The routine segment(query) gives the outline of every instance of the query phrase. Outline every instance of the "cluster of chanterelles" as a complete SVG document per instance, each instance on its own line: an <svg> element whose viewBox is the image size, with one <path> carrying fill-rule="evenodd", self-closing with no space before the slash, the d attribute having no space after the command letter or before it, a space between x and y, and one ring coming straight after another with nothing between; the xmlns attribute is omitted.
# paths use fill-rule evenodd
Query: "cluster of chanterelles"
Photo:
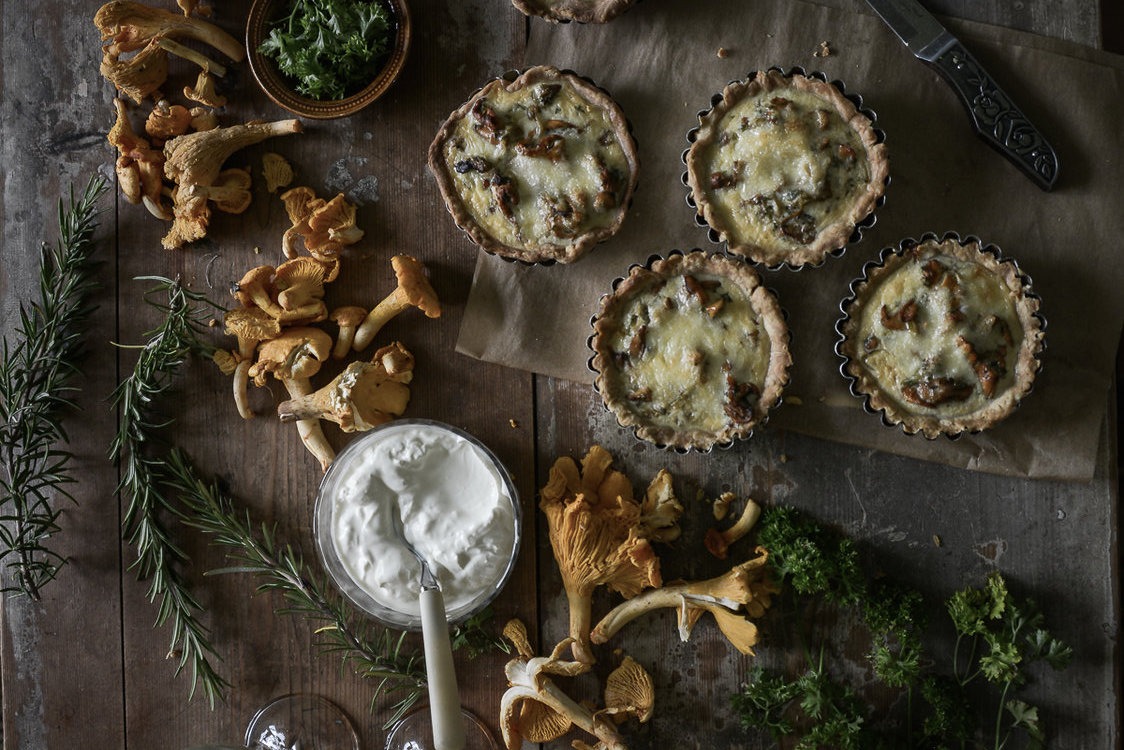
<svg viewBox="0 0 1124 750"><path fill-rule="evenodd" d="M249 270L231 289L240 306L225 313L225 331L238 339L238 350L216 354L216 361L233 379L234 399L241 417L253 417L247 394L249 381L264 387L270 375L284 384L290 398L277 408L281 421L295 421L303 443L326 470L336 455L321 428L320 419L334 422L347 432L367 430L401 415L407 406L414 365L413 355L399 341L378 349L369 361L352 362L326 386L314 391L310 381L330 358L340 359L367 348L383 325L402 311L417 306L428 318L441 315L440 303L427 278L424 266L410 255L396 255L391 260L398 286L370 311L354 306L341 306L330 313L323 298L326 284L338 277L341 248L358 240L364 233L355 226L355 208L340 195L330 201L319 199L308 188L296 188L282 196L297 234L304 238L309 255L297 255L297 244L286 233L286 250L293 257L277 266L263 265ZM336 340L314 324L329 320L339 326Z"/></svg>
<svg viewBox="0 0 1124 750"><path fill-rule="evenodd" d="M508 689L501 704L501 724L507 748L518 750L523 740L545 742L558 738L575 726L595 736L598 743L591 746L575 739L573 747L623 750L625 743L615 724L631 715L644 722L652 715L652 678L628 656L606 681L604 707L595 711L567 697L549 676L571 677L588 672L595 661L593 645L606 643L628 623L647 612L665 608L676 609L680 639L686 641L703 613L710 613L727 639L743 654L752 655L759 634L753 619L762 617L778 589L767 576L765 550L758 548L751 557L711 580L662 583L659 560L650 542L672 542L680 536L678 520L683 508L675 496L669 472L660 470L641 498L634 498L632 484L623 473L612 468L612 455L595 444L579 465L567 456L556 461L540 494L540 507L547 519L551 544L569 604L569 635L546 657L535 657L521 626L509 624L504 634L514 643L519 656L507 664ZM626 598L593 625L592 594L599 585L607 587ZM757 506L750 499L742 519L755 519ZM738 520L736 536L750 520ZM568 648L572 658L563 658Z"/></svg>
<svg viewBox="0 0 1124 750"><path fill-rule="evenodd" d="M180 0L183 15L128 0L112 0L97 10L94 20L104 40L101 72L119 91L139 105L150 97L155 104L145 120L143 137L132 127L124 99L115 98L116 120L108 139L119 152L115 168L123 196L133 204L143 203L154 216L173 223L163 240L164 248L175 249L206 236L212 208L229 213L243 213L251 202L251 172L242 168L222 169L225 162L236 151L271 137L301 132L301 123L296 119L220 127L214 109L224 106L226 101L215 89L215 76L225 76L225 67L175 40L183 38L208 44L236 62L245 58L242 44L218 27L191 14L199 11L194 0ZM197 105L190 107L171 103L160 90L168 78L168 53L188 59L201 68L194 85L182 88L184 97ZM270 181L269 164L265 164L266 178Z"/></svg>

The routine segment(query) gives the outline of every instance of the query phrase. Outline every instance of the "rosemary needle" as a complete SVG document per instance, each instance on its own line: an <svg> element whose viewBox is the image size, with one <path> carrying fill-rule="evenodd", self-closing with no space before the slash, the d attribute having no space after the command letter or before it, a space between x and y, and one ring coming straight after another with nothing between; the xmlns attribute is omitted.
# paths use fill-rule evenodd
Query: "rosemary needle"
<svg viewBox="0 0 1124 750"><path fill-rule="evenodd" d="M97 227L96 204L106 188L106 182L100 176L90 180L78 201L71 190L69 210L59 201L58 213L59 237L53 250L45 244L41 248L38 299L29 306L21 304L13 342L5 338L0 353L0 454L4 462L0 474L0 559L4 572L2 592L22 592L38 601L42 586L54 579L65 559L46 545L59 528L57 498L74 500L64 487L76 481L69 466L71 454L59 445L68 441L62 420L75 406L69 395L77 389L71 382L81 374L76 364L83 351L83 328L91 312L90 297L96 286L93 235Z"/></svg>

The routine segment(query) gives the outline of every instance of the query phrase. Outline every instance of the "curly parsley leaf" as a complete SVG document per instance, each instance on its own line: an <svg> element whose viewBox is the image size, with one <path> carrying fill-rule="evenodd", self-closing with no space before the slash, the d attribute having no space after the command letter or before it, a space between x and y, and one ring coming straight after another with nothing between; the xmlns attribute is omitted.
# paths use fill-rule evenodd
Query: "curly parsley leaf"
<svg viewBox="0 0 1124 750"><path fill-rule="evenodd" d="M289 13L274 24L267 39L259 46L259 51L277 64L280 71L295 82L296 91L303 96L319 100L339 100L358 91L375 77L389 49L392 25L392 19L386 6L377 0L293 0Z"/></svg>

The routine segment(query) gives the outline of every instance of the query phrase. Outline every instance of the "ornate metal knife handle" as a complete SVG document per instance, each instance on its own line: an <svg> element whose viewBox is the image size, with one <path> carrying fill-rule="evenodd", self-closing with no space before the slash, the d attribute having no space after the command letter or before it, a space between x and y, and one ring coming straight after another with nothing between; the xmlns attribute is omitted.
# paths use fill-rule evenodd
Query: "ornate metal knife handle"
<svg viewBox="0 0 1124 750"><path fill-rule="evenodd" d="M1044 137L1013 103L1006 94L967 50L957 41L949 47L932 63L954 88L968 110L978 134L990 145L998 150L1029 176L1044 190L1051 191L1056 181L1059 167L1056 153Z"/></svg>

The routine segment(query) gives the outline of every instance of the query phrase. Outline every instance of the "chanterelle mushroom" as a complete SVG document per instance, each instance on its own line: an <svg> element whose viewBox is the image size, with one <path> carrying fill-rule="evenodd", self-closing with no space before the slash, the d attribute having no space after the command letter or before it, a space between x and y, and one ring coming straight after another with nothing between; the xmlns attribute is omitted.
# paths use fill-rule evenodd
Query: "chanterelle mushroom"
<svg viewBox="0 0 1124 750"><path fill-rule="evenodd" d="M344 432L364 431L403 415L409 400L409 384L413 376L414 358L398 341L377 351L372 362L353 362L329 384L308 395L288 400L278 405L278 414L282 422L316 418L336 422Z"/></svg>
<svg viewBox="0 0 1124 750"><path fill-rule="evenodd" d="M301 186L288 190L280 196L292 225L283 235L283 249L288 259L298 256L297 237L301 238L307 251L315 258L327 262L337 259L345 246L358 242L364 234L356 225L356 206L348 202L343 194L339 193L329 201L317 197L310 187Z"/></svg>
<svg viewBox="0 0 1124 750"><path fill-rule="evenodd" d="M761 515L761 508L753 499L747 498L742 514L736 522L730 527L721 531L715 528L708 529L704 538L705 546L716 558L725 559L730 545L750 532Z"/></svg>
<svg viewBox="0 0 1124 750"><path fill-rule="evenodd" d="M604 690L605 700L604 713L612 716L619 724L628 716L634 716L641 723L647 722L652 716L654 705L654 685L650 674L637 662L627 655L621 664L607 676Z"/></svg>
<svg viewBox="0 0 1124 750"><path fill-rule="evenodd" d="M780 591L769 578L766 565L767 553L763 548L757 548L758 555L736 566L723 575L704 581L678 583L647 591L615 607L592 630L591 637L592 643L605 643L625 625L646 612L661 608L676 608L679 612L679 632L681 640L687 641L695 623L705 611L713 614L721 631L741 653L752 655L757 639L757 628L750 618L760 618L771 603L772 595Z"/></svg>
<svg viewBox="0 0 1124 750"><path fill-rule="evenodd" d="M225 106L227 99L216 92L214 78L207 69L201 69L193 86L184 86L183 95L190 100L209 107L218 108Z"/></svg>
<svg viewBox="0 0 1124 750"><path fill-rule="evenodd" d="M360 323L366 318L367 312L365 308L357 306L344 306L334 310L328 318L339 326L339 333L332 354L334 359L343 359L351 350L355 331Z"/></svg>
<svg viewBox="0 0 1124 750"><path fill-rule="evenodd" d="M292 167L286 159L277 153L268 152L262 155L262 173L269 193L276 193L278 189L289 186L295 176Z"/></svg>
<svg viewBox="0 0 1124 750"><path fill-rule="evenodd" d="M391 260L398 284L394 291L376 305L356 331L353 342L353 348L357 351L361 351L367 347L381 328L390 320L403 311L411 307L418 307L427 317L434 318L439 317L441 313L440 303L435 292L427 279L424 265L411 256L405 255L394 255Z"/></svg>
<svg viewBox="0 0 1124 750"><path fill-rule="evenodd" d="M595 444L583 459L581 471L570 457L559 458L551 468L548 483L540 492L540 507L547 519L551 545L558 564L569 605L570 634L575 660L592 664L595 660L590 647L591 603L592 592L597 586L604 585L628 598L636 596L645 588L661 586L659 561L648 540L642 534L642 506L633 499L631 483L622 473L611 469L612 456Z"/></svg>
<svg viewBox="0 0 1124 750"><path fill-rule="evenodd" d="M266 374L270 373L284 384L291 397L305 396L312 392L310 381L330 354L332 342L328 334L316 328L299 326L283 330L280 336L259 345L257 362L250 368L249 375L254 378L256 384L263 385ZM334 451L325 437L318 419L301 419L297 424L302 441L309 450L319 460L322 470L326 471L334 458Z"/></svg>
<svg viewBox="0 0 1124 750"><path fill-rule="evenodd" d="M145 131L151 137L161 142L176 136L186 133L190 127L192 118L188 109L181 105L172 105L166 100L159 100L147 118L145 124Z"/></svg>
<svg viewBox="0 0 1124 750"><path fill-rule="evenodd" d="M525 626L513 619L504 629L504 635L516 645L518 657L508 662L504 669L510 685L501 700L500 723L505 746L510 750L521 750L524 739L533 742L548 742L561 736L574 725L595 736L606 750L626 750L623 739L612 724L563 693L547 675L574 676L587 672L590 665L576 661L564 661L561 656L570 645L569 638L558 644L549 657L535 657L527 639Z"/></svg>
<svg viewBox="0 0 1124 750"><path fill-rule="evenodd" d="M154 39L167 38L187 38L196 40L212 46L234 61L243 61L246 52L242 43L215 25L192 16L182 15L129 0L113 0L101 6L93 19L107 45L107 49L116 54L140 49Z"/></svg>
<svg viewBox="0 0 1124 750"><path fill-rule="evenodd" d="M109 143L117 148L119 153L115 168L122 193L130 203L144 203L150 212L162 219L172 219L170 212L163 202L164 183L163 178L164 155L161 151L151 148L147 140L137 134L130 123L125 103L121 98L115 98L116 120L108 135Z"/></svg>
<svg viewBox="0 0 1124 750"><path fill-rule="evenodd" d="M160 45L158 40L154 39L133 55L123 59L116 53L107 49L100 64L100 73L115 86L117 90L129 97L139 104L146 97L157 92L167 79L168 69L168 54Z"/></svg>
<svg viewBox="0 0 1124 750"><path fill-rule="evenodd" d="M253 418L253 413L248 404L247 392L249 372L252 365L256 348L259 343L276 337L282 332L278 321L262 309L255 307L245 307L228 311L224 317L225 329L226 333L237 337L239 345L237 363L234 372L233 392L236 405L241 416L246 419Z"/></svg>
<svg viewBox="0 0 1124 750"><path fill-rule="evenodd" d="M302 127L299 120L292 119L267 123L255 123L218 128L179 136L168 141L164 147L164 174L177 185L174 203L175 222L163 241L163 247L174 250L205 236L210 216L207 196L199 188L212 186L219 176L226 159L238 150L271 137L301 132Z"/></svg>

